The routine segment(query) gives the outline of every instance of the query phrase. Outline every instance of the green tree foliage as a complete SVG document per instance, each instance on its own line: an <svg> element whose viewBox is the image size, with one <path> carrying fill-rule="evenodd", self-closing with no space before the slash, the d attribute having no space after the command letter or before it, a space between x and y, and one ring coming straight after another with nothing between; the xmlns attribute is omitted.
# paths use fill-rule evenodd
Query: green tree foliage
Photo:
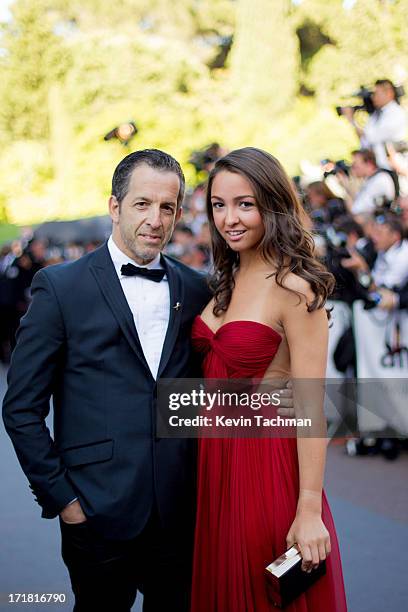
<svg viewBox="0 0 408 612"><path fill-rule="evenodd" d="M319 26L322 33L329 38L328 44L324 44L313 57L309 63L306 78L306 85L316 93L321 102L346 96L357 89L360 84L370 84L378 78L390 78L400 82L408 77L407 40L408 13L406 3L400 0L358 0L348 9L338 0L328 3L323 0L305 0L301 7L303 15Z"/></svg>
<svg viewBox="0 0 408 612"><path fill-rule="evenodd" d="M334 104L362 84L384 76L406 82L408 49L406 0L357 0L351 9L344 8L343 0L305 0L296 3L288 0L79 0L13 0L11 20L3 24L0 34L0 136L2 147L0 158L0 218L7 216L10 222L26 223L51 218L76 218L105 212L113 167L125 154L137 148L158 147L169 151L183 163L190 186L198 179L188 160L192 151L216 140L228 148L248 145L261 146L276 154L293 174L299 172L298 163L305 158L315 161L326 156L343 157L356 144L351 128L334 113ZM102 137L119 123L134 120L140 130L126 149L116 140L105 142Z"/></svg>
<svg viewBox="0 0 408 612"><path fill-rule="evenodd" d="M0 229L2 225L2 224L6 223L8 219L6 203L4 195L3 195L0 201Z"/></svg>
<svg viewBox="0 0 408 612"><path fill-rule="evenodd" d="M2 77L0 81L0 97L1 101L0 128L4 139L46 139L48 135L48 88L50 83L63 77L69 65L69 52L52 29L52 20L45 10L45 2L41 0L34 2L27 0L15 0L11 7L13 19L3 27L2 46L4 51L1 57L0 66Z"/></svg>
<svg viewBox="0 0 408 612"><path fill-rule="evenodd" d="M241 0L238 4L237 22L231 60L232 77L236 94L241 102L241 108L254 114L261 112L264 118L276 116L293 103L297 87L298 69L298 44L289 10L291 0Z"/></svg>

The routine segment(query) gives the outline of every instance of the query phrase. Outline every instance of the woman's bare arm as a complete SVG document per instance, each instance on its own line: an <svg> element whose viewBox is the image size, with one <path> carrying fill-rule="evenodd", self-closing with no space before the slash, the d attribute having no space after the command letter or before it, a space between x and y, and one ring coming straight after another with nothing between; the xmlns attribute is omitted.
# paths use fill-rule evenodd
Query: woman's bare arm
<svg viewBox="0 0 408 612"><path fill-rule="evenodd" d="M328 324L326 311L322 309L309 313L307 309L306 301L311 302L314 296L306 282L292 274L287 285L307 296L299 301L299 297L285 290L284 308L282 310L282 320L289 347L296 417L312 418L312 430L298 430L297 444L299 467L299 494L296 518L289 533L289 545L295 541L300 545L305 567L316 566L320 560L324 559L330 550L329 535L321 520L322 496L327 443L324 410L324 389L323 385L326 371L328 334Z"/></svg>

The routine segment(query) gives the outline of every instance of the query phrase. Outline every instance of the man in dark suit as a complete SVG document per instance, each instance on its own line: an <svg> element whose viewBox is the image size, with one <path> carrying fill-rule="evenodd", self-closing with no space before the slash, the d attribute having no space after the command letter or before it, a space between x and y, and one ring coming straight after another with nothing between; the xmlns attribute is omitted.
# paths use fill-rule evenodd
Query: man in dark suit
<svg viewBox="0 0 408 612"><path fill-rule="evenodd" d="M130 153L114 171L109 208L113 224L112 236L106 245L74 262L52 266L38 272L32 284L32 303L21 323L9 373L9 385L3 407L4 421L20 462L45 518L59 517L62 536L62 555L70 574L77 612L99 610L130 611L138 590L144 592L144 611L188 611L194 514L195 445L189 440L155 438L155 408L158 379L197 376L190 350L190 328L193 320L210 298L205 279L187 267L161 254L180 216L185 184L182 171L176 159L156 149ZM45 424L51 395L53 399L54 432L52 438Z"/></svg>

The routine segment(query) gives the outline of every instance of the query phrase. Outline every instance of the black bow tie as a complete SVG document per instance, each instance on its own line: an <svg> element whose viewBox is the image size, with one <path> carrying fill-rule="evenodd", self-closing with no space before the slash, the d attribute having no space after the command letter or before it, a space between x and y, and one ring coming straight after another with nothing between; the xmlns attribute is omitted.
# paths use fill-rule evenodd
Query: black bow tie
<svg viewBox="0 0 408 612"><path fill-rule="evenodd" d="M125 276L140 276L152 281L156 282L160 282L163 278L165 274L165 270L161 269L151 269L139 267L130 263L121 266L121 274Z"/></svg>

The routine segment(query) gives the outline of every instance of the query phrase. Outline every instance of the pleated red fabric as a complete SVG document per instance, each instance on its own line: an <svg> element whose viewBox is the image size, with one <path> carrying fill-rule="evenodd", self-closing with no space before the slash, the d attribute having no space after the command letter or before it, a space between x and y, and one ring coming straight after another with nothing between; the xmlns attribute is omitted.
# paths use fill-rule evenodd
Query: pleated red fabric
<svg viewBox="0 0 408 612"><path fill-rule="evenodd" d="M199 439L198 474L198 497L191 612L269 612L275 609L268 600L265 587L264 568L286 550L286 536L295 517L299 487L298 464L296 442L295 438L255 439L232 438L228 439ZM192 338L195 349L203 354L203 369L205 378L261 378L275 355L282 337L269 326L253 321L235 321L224 324L215 334L200 317L196 317L193 327ZM343 612L347 610L339 549L333 520L324 492L322 518L330 534L332 551L327 560L327 574L287 608L285 612Z"/></svg>

